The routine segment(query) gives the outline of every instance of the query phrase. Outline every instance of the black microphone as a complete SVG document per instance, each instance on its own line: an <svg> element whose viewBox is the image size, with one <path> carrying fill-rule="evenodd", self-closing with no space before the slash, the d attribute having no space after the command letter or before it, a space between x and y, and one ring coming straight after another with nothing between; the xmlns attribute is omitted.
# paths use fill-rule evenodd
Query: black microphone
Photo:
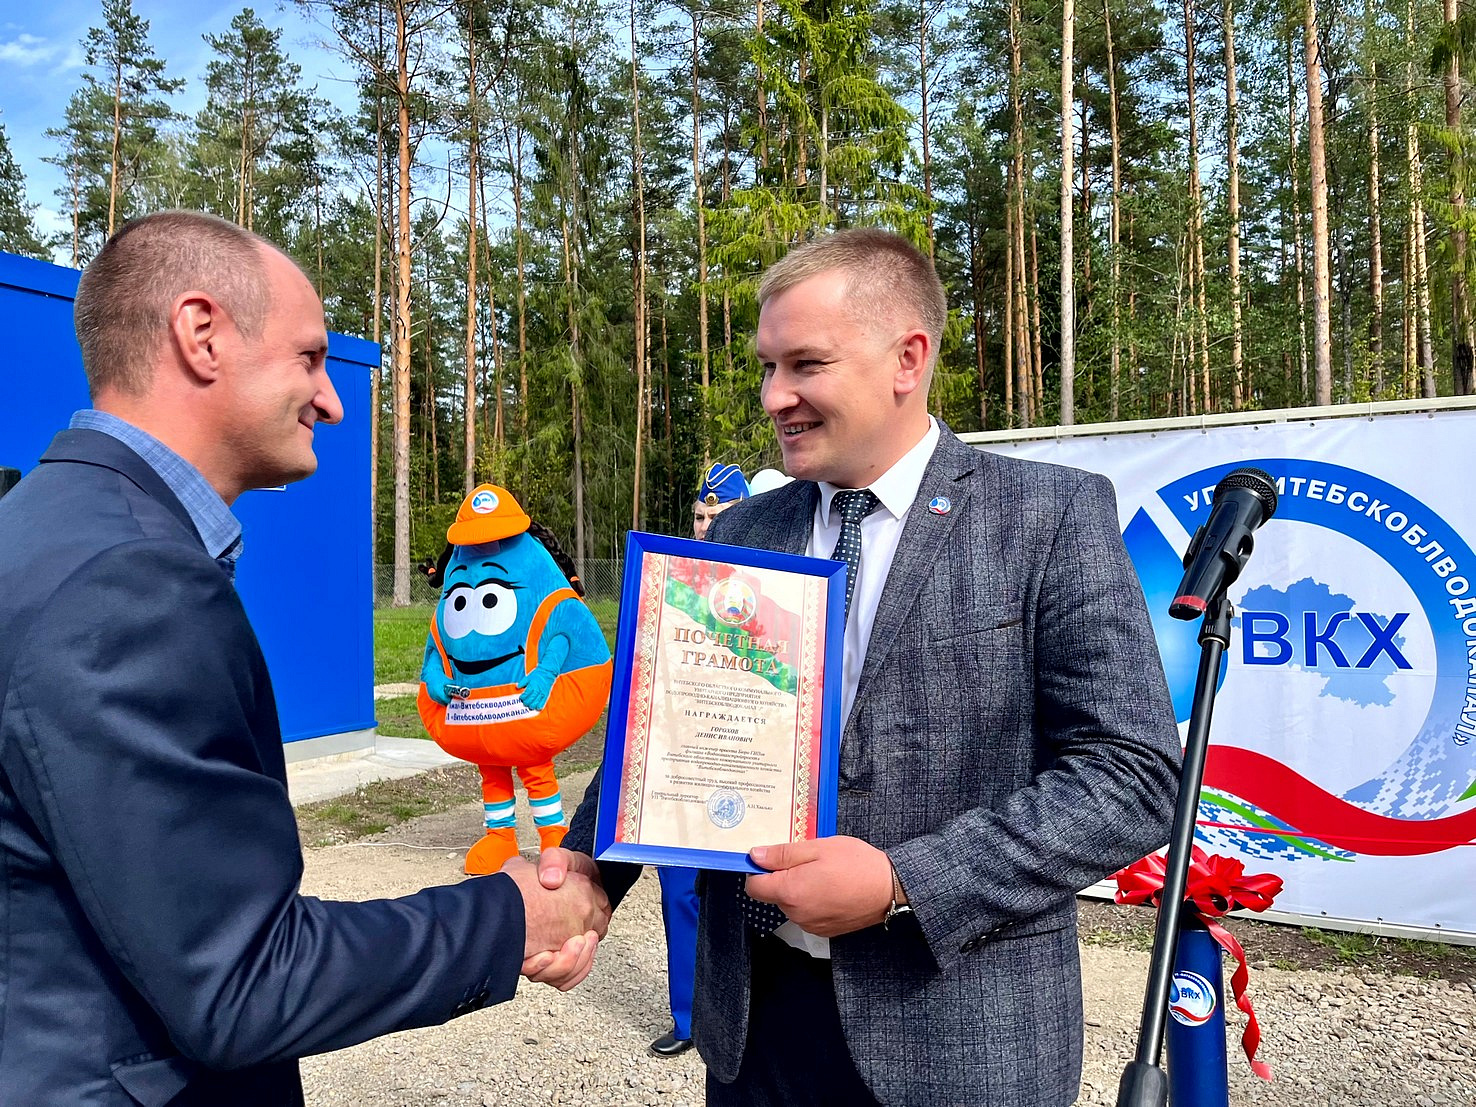
<svg viewBox="0 0 1476 1107"><path fill-rule="evenodd" d="M1215 487L1210 518L1197 531L1184 557L1185 572L1168 612L1172 617L1188 620L1200 617L1211 600L1236 580L1254 545L1252 532L1274 515L1279 499L1271 475L1255 468L1245 467L1230 472Z"/></svg>

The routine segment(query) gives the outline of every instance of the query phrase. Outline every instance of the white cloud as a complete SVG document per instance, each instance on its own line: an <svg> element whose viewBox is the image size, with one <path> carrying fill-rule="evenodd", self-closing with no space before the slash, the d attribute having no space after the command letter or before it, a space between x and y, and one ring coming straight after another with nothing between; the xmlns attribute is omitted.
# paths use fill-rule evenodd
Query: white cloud
<svg viewBox="0 0 1476 1107"><path fill-rule="evenodd" d="M8 62L24 67L35 65L48 61L57 55L61 48L59 44L48 44L47 40L22 32L10 41L0 42L0 62Z"/></svg>
<svg viewBox="0 0 1476 1107"><path fill-rule="evenodd" d="M50 75L57 75L69 71L82 69L85 64L85 54L81 45L73 42L60 62L50 70Z"/></svg>

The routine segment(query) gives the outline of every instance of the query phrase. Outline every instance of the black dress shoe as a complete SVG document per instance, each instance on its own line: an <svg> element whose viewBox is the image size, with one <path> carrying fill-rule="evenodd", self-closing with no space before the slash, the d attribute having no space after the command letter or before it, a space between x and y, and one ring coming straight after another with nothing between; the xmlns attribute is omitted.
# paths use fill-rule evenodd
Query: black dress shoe
<svg viewBox="0 0 1476 1107"><path fill-rule="evenodd" d="M689 1038L677 1038L673 1030L652 1042L649 1048L650 1053L658 1056L669 1057L680 1055L693 1047L693 1041Z"/></svg>

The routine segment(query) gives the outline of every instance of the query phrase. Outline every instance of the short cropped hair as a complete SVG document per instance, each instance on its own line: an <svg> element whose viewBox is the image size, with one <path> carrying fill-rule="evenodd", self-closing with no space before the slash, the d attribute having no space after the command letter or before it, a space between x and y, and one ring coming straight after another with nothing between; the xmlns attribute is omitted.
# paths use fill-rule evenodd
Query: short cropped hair
<svg viewBox="0 0 1476 1107"><path fill-rule="evenodd" d="M193 211L165 210L126 222L106 243L81 276L74 304L75 330L91 395L110 388L135 396L147 391L156 357L166 333L170 308L177 296L192 289L207 292L221 304L245 338L257 337L269 306L270 292L261 250L271 245L255 234L216 216Z"/></svg>
<svg viewBox="0 0 1476 1107"><path fill-rule="evenodd" d="M928 368L935 366L947 317L947 295L931 260L902 236L875 228L855 228L840 231L798 246L767 270L760 283L757 297L761 308L767 300L821 273L838 270L847 274L847 297L856 318L865 321L886 317L920 325L933 340Z"/></svg>

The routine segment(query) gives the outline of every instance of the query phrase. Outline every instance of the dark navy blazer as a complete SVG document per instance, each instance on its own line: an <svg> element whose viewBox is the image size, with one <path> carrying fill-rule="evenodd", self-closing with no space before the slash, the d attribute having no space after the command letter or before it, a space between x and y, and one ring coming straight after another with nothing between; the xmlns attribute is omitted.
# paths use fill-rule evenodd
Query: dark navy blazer
<svg viewBox="0 0 1476 1107"><path fill-rule="evenodd" d="M154 471L122 443L97 431L69 430L58 435L38 468L0 502L0 1105L270 1105L303 1101L296 1059L406 1028L435 1024L513 995L525 941L521 897L505 875L476 879L392 901L334 904L298 894L303 865L271 685L258 643L227 574L205 551L184 508Z"/></svg>

